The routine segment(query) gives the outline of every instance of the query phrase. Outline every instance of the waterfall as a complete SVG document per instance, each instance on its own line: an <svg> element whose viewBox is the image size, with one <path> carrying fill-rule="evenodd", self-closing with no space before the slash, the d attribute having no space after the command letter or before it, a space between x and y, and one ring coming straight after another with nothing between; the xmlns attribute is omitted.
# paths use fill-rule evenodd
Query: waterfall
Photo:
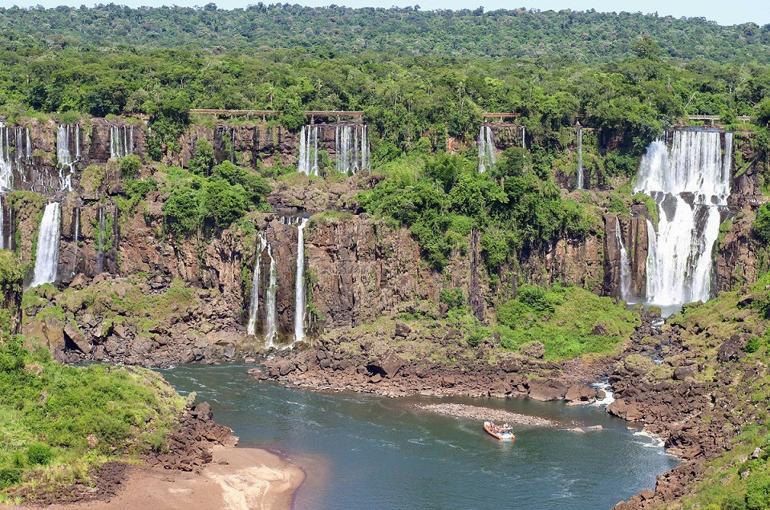
<svg viewBox="0 0 770 510"><path fill-rule="evenodd" d="M522 149L526 149L526 130L525 126L521 126L521 145Z"/></svg>
<svg viewBox="0 0 770 510"><path fill-rule="evenodd" d="M60 191L72 191L72 186L71 179L75 168L75 164L80 154L79 141L79 126L74 130L75 134L76 159L73 159L70 150L70 139L73 128L71 125L60 124L58 128L56 145L57 149L57 166L59 171ZM63 174L66 170L67 174Z"/></svg>
<svg viewBox="0 0 770 510"><path fill-rule="evenodd" d="M112 159L121 158L133 153L134 152L133 141L133 125L110 125L110 156Z"/></svg>
<svg viewBox="0 0 770 510"><path fill-rule="evenodd" d="M296 265L295 288L295 323L294 327L295 331L294 339L294 343L303 341L305 337L304 327L305 321L305 308L306 304L305 293L304 270L304 229L308 222L308 218L302 218L298 226L297 239L297 254Z"/></svg>
<svg viewBox="0 0 770 510"><path fill-rule="evenodd" d="M256 333L256 327L258 319L259 299L260 269L261 256L267 244L264 232L260 232L258 236L258 241L252 278L252 284L249 311L249 317L247 325L247 334L254 337Z"/></svg>
<svg viewBox="0 0 770 510"><path fill-rule="evenodd" d="M4 199L2 194L0 194L0 249L6 249L5 242L5 235L4 204Z"/></svg>
<svg viewBox="0 0 770 510"><path fill-rule="evenodd" d="M37 250L33 280L30 287L32 287L56 281L59 249L60 219L60 203L53 202L48 204L45 208L38 233L37 246Z"/></svg>
<svg viewBox="0 0 770 510"><path fill-rule="evenodd" d="M98 209L98 221L97 244L97 266L96 270L97 274L104 272L104 259L105 251L104 253L105 241L105 222L104 207L100 206Z"/></svg>
<svg viewBox="0 0 770 510"><path fill-rule="evenodd" d="M369 151L367 135L367 126L356 124L338 124L335 129L335 154L336 156L335 167L338 172L349 174L354 174L359 171L368 169L369 159Z"/></svg>
<svg viewBox="0 0 770 510"><path fill-rule="evenodd" d="M630 261L627 250L623 242L621 226L618 218L616 216L616 241L618 245L620 253L620 296L623 301L630 302L631 296L630 283L631 285L631 272Z"/></svg>
<svg viewBox="0 0 770 510"><path fill-rule="evenodd" d="M648 249L646 299L648 303L672 310L686 303L709 300L712 276L712 251L719 233L720 209L726 206L730 188L730 171L732 163L732 134L724 133L724 151L721 145L721 132L714 130L675 130L670 149L661 139L651 143L641 161L635 189L651 196L657 204L660 219L656 233L648 223L651 241Z"/></svg>
<svg viewBox="0 0 770 510"><path fill-rule="evenodd" d="M74 261L73 270L71 274L73 277L76 274L78 265L79 243L80 229L80 206L76 206L73 210L74 220Z"/></svg>
<svg viewBox="0 0 770 510"><path fill-rule="evenodd" d="M274 348L277 331L277 270L276 263L273 257L271 245L267 244L267 253L270 261L269 270L269 278L265 301L265 305L266 311L265 316L264 333L267 349Z"/></svg>
<svg viewBox="0 0 770 510"><path fill-rule="evenodd" d="M298 167L298 171L306 175L318 175L318 125L309 125L302 127L300 134L300 141Z"/></svg>
<svg viewBox="0 0 770 510"><path fill-rule="evenodd" d="M9 131L5 124L0 121L0 191L9 191L12 189L13 181L13 170L9 136Z"/></svg>
<svg viewBox="0 0 770 510"><path fill-rule="evenodd" d="M483 173L493 168L496 163L496 148L493 134L491 126L486 125L482 125L480 129L479 136L477 141L478 149L478 172Z"/></svg>
<svg viewBox="0 0 770 510"><path fill-rule="evenodd" d="M584 189L585 185L584 180L583 156L582 143L583 136L582 127L578 126L577 129L577 147L578 155L577 174L576 189Z"/></svg>

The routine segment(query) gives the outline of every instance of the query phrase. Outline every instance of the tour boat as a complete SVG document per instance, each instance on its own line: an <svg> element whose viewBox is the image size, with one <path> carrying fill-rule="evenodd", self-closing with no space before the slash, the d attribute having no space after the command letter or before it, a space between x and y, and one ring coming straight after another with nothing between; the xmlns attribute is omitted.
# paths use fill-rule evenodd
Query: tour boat
<svg viewBox="0 0 770 510"><path fill-rule="evenodd" d="M485 421L483 425L485 431L492 436L501 441L515 441L515 436L512 432L511 427L507 425L499 426L490 421Z"/></svg>

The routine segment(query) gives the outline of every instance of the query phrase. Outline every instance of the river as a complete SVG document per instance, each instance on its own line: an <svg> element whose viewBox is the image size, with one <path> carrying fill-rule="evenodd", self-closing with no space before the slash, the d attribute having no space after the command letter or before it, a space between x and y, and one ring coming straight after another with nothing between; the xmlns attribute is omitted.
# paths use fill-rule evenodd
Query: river
<svg viewBox="0 0 770 510"><path fill-rule="evenodd" d="M607 415L602 408L589 406L572 407L559 403L543 403L521 399L450 399L455 402L492 407L553 419L570 426L602 425L603 430L581 434L557 428L514 427L517 439L514 444L499 443L484 433L479 422L440 416L416 409L415 404L448 401L429 398L396 399L348 393L325 394L281 387L272 383L259 383L246 374L247 366L230 365L222 366L181 366L161 372L182 395L195 391L199 399L210 402L217 421L234 429L243 446L259 446L281 453L305 469L309 476L297 494L295 508L325 510L369 508L386 509L463 509L594 510L611 508L615 503L645 489L654 488L655 477L678 463L650 438L630 432L626 422Z"/></svg>

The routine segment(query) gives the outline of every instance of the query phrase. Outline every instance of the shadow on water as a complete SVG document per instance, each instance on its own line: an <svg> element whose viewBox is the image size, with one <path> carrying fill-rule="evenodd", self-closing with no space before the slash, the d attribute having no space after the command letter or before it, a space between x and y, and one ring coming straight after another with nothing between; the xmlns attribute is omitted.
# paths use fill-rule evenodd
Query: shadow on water
<svg viewBox="0 0 770 510"><path fill-rule="evenodd" d="M677 465L651 438L631 434L626 423L594 407L578 407L516 399L508 400L457 398L450 401L497 408L549 418L568 426L602 425L602 431L579 434L560 429L515 427L517 439L514 445L497 442L483 432L479 422L442 416L415 409L415 404L446 400L423 398L391 399L367 395L314 393L255 381L246 374L247 366L180 366L162 373L183 394L194 391L212 405L217 421L233 428L244 446L260 446L282 452L308 472L308 479L297 495L297 508L330 509L371 508L391 509L410 508L444 509L505 508L588 510L607 508L645 488L654 488L655 476Z"/></svg>

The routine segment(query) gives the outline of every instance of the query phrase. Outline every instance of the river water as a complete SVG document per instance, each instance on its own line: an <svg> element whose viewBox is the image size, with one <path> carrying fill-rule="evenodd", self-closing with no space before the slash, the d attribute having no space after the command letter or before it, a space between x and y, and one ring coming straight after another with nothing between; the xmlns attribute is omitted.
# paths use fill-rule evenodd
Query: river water
<svg viewBox="0 0 770 510"><path fill-rule="evenodd" d="M561 429L514 427L517 439L514 444L501 443L484 434L479 422L436 415L416 409L416 403L434 403L440 400L429 398L394 399L347 393L314 393L256 381L247 375L245 366L231 365L223 366L182 366L162 371L167 380L184 395L192 391L211 404L217 421L233 428L244 446L259 446L279 452L306 470L308 477L296 496L296 509L468 509L589 510L606 509L642 490L654 488L655 476L675 466L677 460L665 454L656 441L628 430L626 422L609 416L600 407L570 407L560 403L541 403L528 400L454 399L450 401L498 408L552 419L568 426L601 425L604 430L580 434Z"/></svg>

